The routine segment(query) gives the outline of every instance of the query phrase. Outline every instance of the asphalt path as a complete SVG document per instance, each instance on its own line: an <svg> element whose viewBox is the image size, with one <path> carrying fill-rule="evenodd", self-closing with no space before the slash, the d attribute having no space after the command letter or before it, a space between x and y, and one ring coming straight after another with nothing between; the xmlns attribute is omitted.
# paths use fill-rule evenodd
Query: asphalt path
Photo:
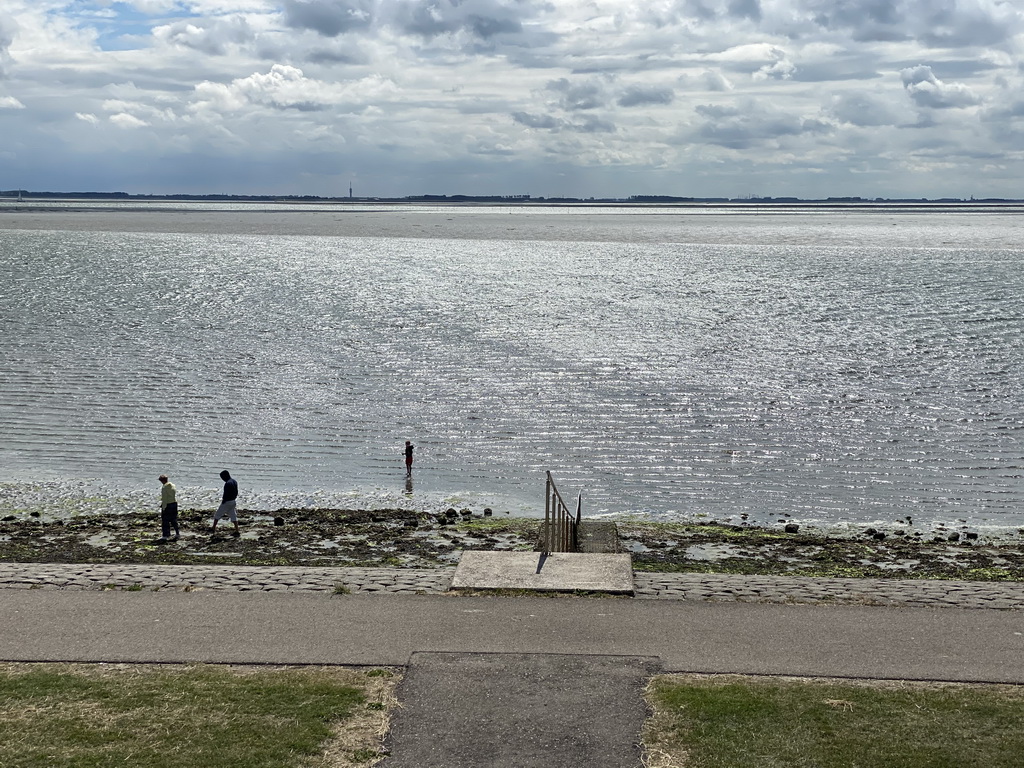
<svg viewBox="0 0 1024 768"><path fill-rule="evenodd" d="M0 589L0 659L8 661L265 663L270 664L336 664L405 666L415 652L619 655L657 658L663 671L979 682L1024 683L1024 613L1016 611L771 604L588 598L330 595L251 593L52 590Z"/></svg>

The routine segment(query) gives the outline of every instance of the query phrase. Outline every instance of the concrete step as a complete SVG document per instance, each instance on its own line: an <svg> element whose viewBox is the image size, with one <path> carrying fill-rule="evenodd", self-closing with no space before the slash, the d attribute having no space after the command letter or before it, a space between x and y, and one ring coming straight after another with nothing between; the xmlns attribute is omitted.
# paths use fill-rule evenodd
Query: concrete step
<svg viewBox="0 0 1024 768"><path fill-rule="evenodd" d="M566 592L581 591L632 595L634 591L631 557L627 554L555 553L496 551L463 551L453 578L452 590L506 589Z"/></svg>

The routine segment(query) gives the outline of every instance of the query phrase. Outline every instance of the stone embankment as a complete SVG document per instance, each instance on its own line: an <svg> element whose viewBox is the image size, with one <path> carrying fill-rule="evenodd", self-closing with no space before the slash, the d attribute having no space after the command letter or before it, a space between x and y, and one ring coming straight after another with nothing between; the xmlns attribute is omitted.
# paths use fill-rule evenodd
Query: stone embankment
<svg viewBox="0 0 1024 768"><path fill-rule="evenodd" d="M456 568L450 567L423 569L141 565L0 563L0 588L59 589L177 590L182 591L217 590L279 592L440 594L448 591ZM695 573L634 573L636 598L781 603L821 603L926 607L985 608L1024 610L1024 582L975 582L944 580L852 579L771 576L747 576Z"/></svg>

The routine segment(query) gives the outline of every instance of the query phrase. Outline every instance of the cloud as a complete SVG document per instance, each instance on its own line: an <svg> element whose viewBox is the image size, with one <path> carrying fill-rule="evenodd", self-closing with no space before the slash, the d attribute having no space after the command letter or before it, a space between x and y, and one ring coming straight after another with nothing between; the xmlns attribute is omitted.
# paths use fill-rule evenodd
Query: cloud
<svg viewBox="0 0 1024 768"><path fill-rule="evenodd" d="M226 54L232 45L241 45L255 40L255 34L244 17L235 17L227 19L215 19L195 21L183 21L154 28L152 33L155 39L169 45L192 49L213 56L221 56Z"/></svg>
<svg viewBox="0 0 1024 768"><path fill-rule="evenodd" d="M754 43L731 47L722 51L706 55L704 58L736 71L750 72L754 80L789 79L796 70L796 66L792 63L786 50L778 46L765 43Z"/></svg>
<svg viewBox="0 0 1024 768"><path fill-rule="evenodd" d="M588 114L583 116L581 120L572 126L573 130L583 133L614 133L617 127L611 122L596 116Z"/></svg>
<svg viewBox="0 0 1024 768"><path fill-rule="evenodd" d="M1024 14L1015 4L1001 0L805 0L796 6L817 26L826 30L848 32L856 42L895 42L917 40L932 46L961 47L999 45L1018 35L1024 25Z"/></svg>
<svg viewBox="0 0 1024 768"><path fill-rule="evenodd" d="M733 90L733 84L720 72L716 70L705 69L697 73L681 75L678 80L681 89L688 91L695 90L717 92L727 92Z"/></svg>
<svg viewBox="0 0 1024 768"><path fill-rule="evenodd" d="M464 32L479 38L486 39L499 35L516 34L522 31L521 14L529 15L531 8L529 2L509 3L496 0L410 0L395 5L393 21L401 32L428 38L440 35Z"/></svg>
<svg viewBox="0 0 1024 768"><path fill-rule="evenodd" d="M939 109L972 107L981 102L965 84L941 82L933 73L931 67L923 65L902 70L901 76L904 87L914 103L921 107Z"/></svg>
<svg viewBox="0 0 1024 768"><path fill-rule="evenodd" d="M868 93L862 92L851 92L834 96L830 110L830 114L840 122L860 127L869 127L889 125L895 125L899 120L896 112L888 103Z"/></svg>
<svg viewBox="0 0 1024 768"><path fill-rule="evenodd" d="M301 69L286 65L274 64L268 73L255 73L244 78L237 79L226 85L207 81L196 86L195 91L199 104L206 106L213 105L217 110L226 111L240 110L250 105L257 105L277 110L316 111L335 100L323 84L306 78Z"/></svg>
<svg viewBox="0 0 1024 768"><path fill-rule="evenodd" d="M566 121L556 118L550 115L536 115L524 112L517 112L512 114L512 117L515 122L530 128L554 131L559 130L567 125Z"/></svg>
<svg viewBox="0 0 1024 768"><path fill-rule="evenodd" d="M756 22L762 20L762 12L760 0L730 0L728 4L728 12L730 16L741 18L746 18Z"/></svg>
<svg viewBox="0 0 1024 768"><path fill-rule="evenodd" d="M746 19L756 22L762 20L762 8L760 0L682 0L676 12L680 17L696 19L708 22L723 18Z"/></svg>
<svg viewBox="0 0 1024 768"><path fill-rule="evenodd" d="M367 28L373 20L375 3L371 0L284 0L284 18L287 26L299 29L308 29L327 37L334 37L347 32Z"/></svg>
<svg viewBox="0 0 1024 768"><path fill-rule="evenodd" d="M796 66L791 62L785 59L781 59L770 64L762 65L752 76L754 80L786 79L790 79L796 71Z"/></svg>
<svg viewBox="0 0 1024 768"><path fill-rule="evenodd" d="M632 85L626 88L617 100L620 107L631 107L651 105L666 105L671 104L674 98L674 90L668 87Z"/></svg>
<svg viewBox="0 0 1024 768"><path fill-rule="evenodd" d="M11 59L10 58L9 50L14 40L17 30L17 23L13 18L4 14L0 14L0 79L4 78Z"/></svg>
<svg viewBox="0 0 1024 768"><path fill-rule="evenodd" d="M555 133L562 132L567 132L587 134L604 134L616 132L616 127L612 122L593 115L583 115L574 121L549 115L538 115L521 112L511 114L513 121L526 127Z"/></svg>
<svg viewBox="0 0 1024 768"><path fill-rule="evenodd" d="M747 100L740 105L721 105L709 104L697 105L695 110L704 120L697 130L696 137L713 144L733 149L746 149L773 143L782 137L800 136L805 134L818 135L831 132L833 128L830 123L815 117L804 117L760 104L752 100Z"/></svg>
<svg viewBox="0 0 1024 768"><path fill-rule="evenodd" d="M128 113L122 112L111 115L109 119L111 123L120 128L129 129L134 129L147 126L148 122Z"/></svg>
<svg viewBox="0 0 1024 768"><path fill-rule="evenodd" d="M371 0L284 0L285 23L292 28L312 30L324 36L331 37L376 26L391 29L401 34L430 39L438 36L464 33L471 37L484 40L504 35L517 35L523 31L523 18L530 18L536 14L531 0L395 0L391 2L375 2Z"/></svg>
<svg viewBox="0 0 1024 768"><path fill-rule="evenodd" d="M336 193L339 178L364 178L364 194L489 193L512 184L517 192L613 196L648 191L717 196L755 190L768 194L954 195L975 167L952 149L969 145L991 156L985 165L1003 169L970 191L995 196L1018 194L1013 179L1024 175L1024 29L1021 4L1004 0L661 0L649 4L614 0L287 0L4 0L0 14L0 91L5 145L19 147L4 169L52 189L93 177L112 188L134 183L135 191L225 189L225 178L241 192ZM941 146L943 164L927 153Z"/></svg>
<svg viewBox="0 0 1024 768"><path fill-rule="evenodd" d="M548 82L546 89L556 95L559 107L567 111L575 111L595 109L604 106L607 102L607 97L603 85L596 81L574 82L564 78Z"/></svg>

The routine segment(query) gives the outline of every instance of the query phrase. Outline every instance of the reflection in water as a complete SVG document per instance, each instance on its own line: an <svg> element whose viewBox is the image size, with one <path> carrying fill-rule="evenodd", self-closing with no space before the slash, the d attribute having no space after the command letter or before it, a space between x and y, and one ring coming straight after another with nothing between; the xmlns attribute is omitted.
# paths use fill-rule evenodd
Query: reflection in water
<svg viewBox="0 0 1024 768"><path fill-rule="evenodd" d="M99 231L5 229L0 243L0 481L85 477L133 492L166 466L186 485L202 486L213 467L236 466L256 494L290 494L288 506L324 506L320 493L337 493L345 505L408 503L413 484L395 484L398 446L418 436L416 504L543 510L544 472L553 469L565 487L583 491L588 513L635 512L651 515L838 521L986 519L1016 526L1024 524L1024 389L1024 274L1017 216L888 213L875 215L793 213L784 219L733 215L698 230L698 218L623 216L602 224L552 215L514 217L553 234L529 238L450 238L441 218L437 238L409 228L409 237L232 234ZM312 213L291 216L293 231Z"/></svg>
<svg viewBox="0 0 1024 768"><path fill-rule="evenodd" d="M407 497L411 497L413 493L413 480L411 474L407 474L405 477L405 494Z"/></svg>

